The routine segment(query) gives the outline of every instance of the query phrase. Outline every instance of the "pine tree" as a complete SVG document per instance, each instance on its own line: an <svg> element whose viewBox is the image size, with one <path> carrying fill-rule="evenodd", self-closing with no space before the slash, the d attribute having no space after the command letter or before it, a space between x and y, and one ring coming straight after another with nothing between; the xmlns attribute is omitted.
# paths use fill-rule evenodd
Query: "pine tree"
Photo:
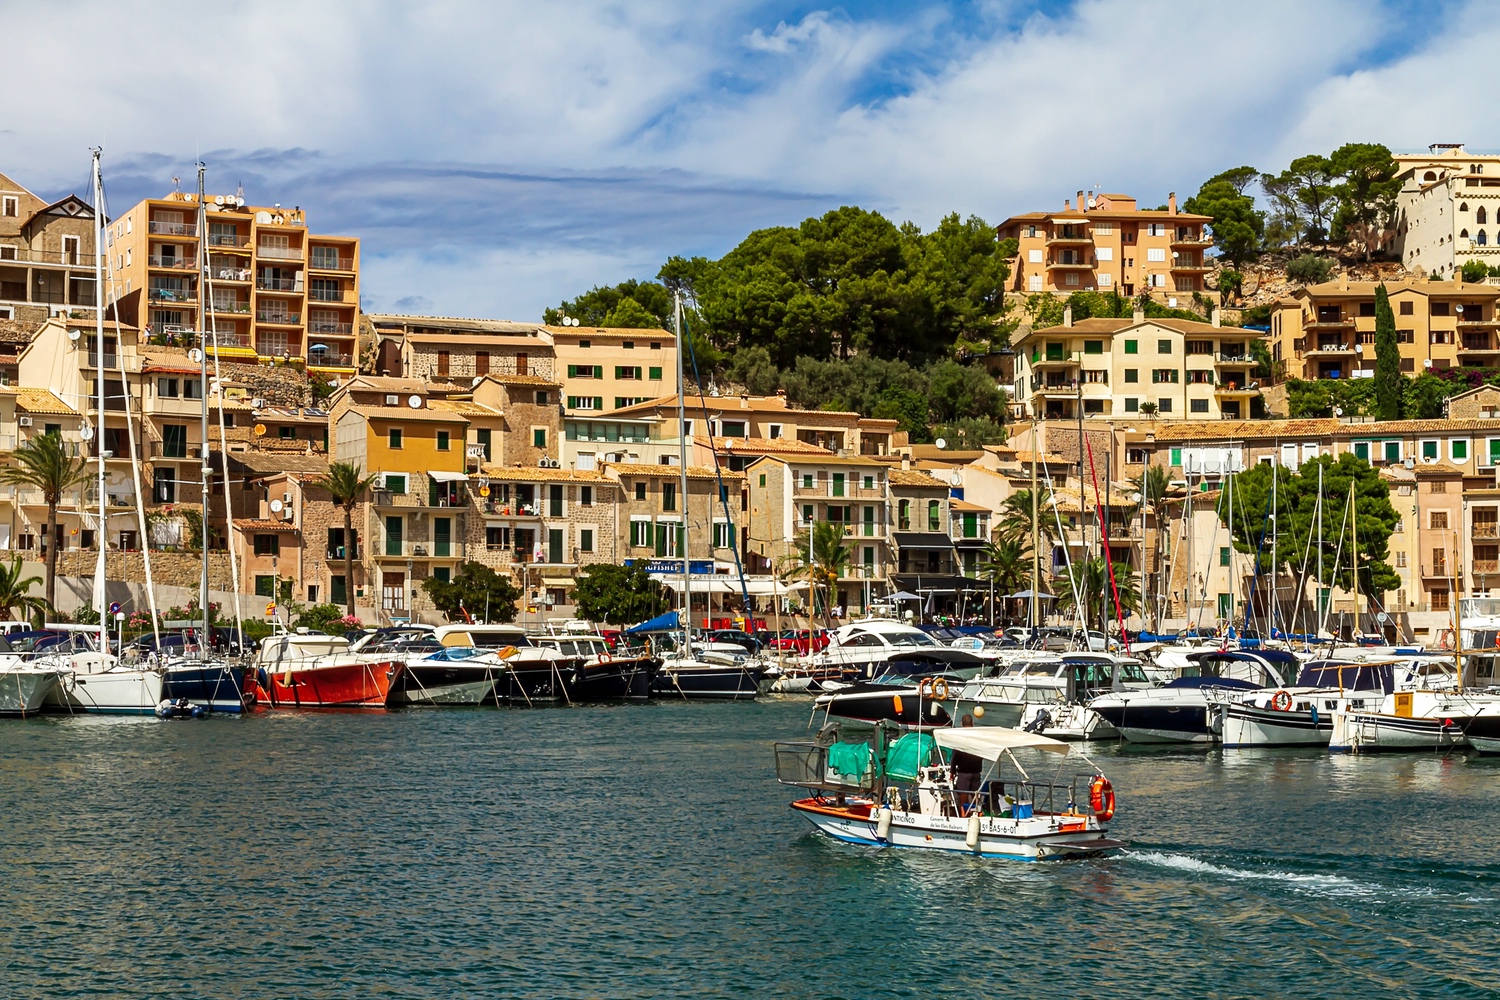
<svg viewBox="0 0 1500 1000"><path fill-rule="evenodd" d="M1376 362L1374 376L1376 400L1376 414L1380 420L1400 420L1404 383L1400 368L1400 353L1395 323L1386 288L1383 283L1377 287L1375 303L1375 344Z"/></svg>

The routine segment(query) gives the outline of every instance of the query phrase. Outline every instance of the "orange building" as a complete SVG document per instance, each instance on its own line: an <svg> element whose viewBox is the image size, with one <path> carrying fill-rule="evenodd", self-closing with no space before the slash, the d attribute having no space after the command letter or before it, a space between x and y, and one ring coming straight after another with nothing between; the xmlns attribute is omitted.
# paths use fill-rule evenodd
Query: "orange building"
<svg viewBox="0 0 1500 1000"><path fill-rule="evenodd" d="M1130 297L1145 289L1161 299L1203 290L1203 276L1211 270L1203 254L1213 244L1204 227L1212 223L1211 217L1178 212L1175 193L1170 195L1165 210L1141 210L1133 197L1117 194L1089 194L1079 191L1076 205L1067 199L1061 212L1035 212L1011 217L998 227L1000 239L1015 238L1020 248L1012 274L1012 290L1032 293L1047 292L1068 294L1079 291L1115 291Z"/></svg>

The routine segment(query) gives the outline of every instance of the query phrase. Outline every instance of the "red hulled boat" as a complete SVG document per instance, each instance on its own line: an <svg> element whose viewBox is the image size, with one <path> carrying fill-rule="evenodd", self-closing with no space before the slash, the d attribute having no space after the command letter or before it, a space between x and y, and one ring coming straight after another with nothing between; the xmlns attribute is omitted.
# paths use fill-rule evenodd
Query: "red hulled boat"
<svg viewBox="0 0 1500 1000"><path fill-rule="evenodd" d="M293 633L268 638L261 648L257 664L257 679L263 704L278 708L384 708L393 683L406 667L402 661L359 657L348 652L348 641L341 637L307 633Z"/></svg>

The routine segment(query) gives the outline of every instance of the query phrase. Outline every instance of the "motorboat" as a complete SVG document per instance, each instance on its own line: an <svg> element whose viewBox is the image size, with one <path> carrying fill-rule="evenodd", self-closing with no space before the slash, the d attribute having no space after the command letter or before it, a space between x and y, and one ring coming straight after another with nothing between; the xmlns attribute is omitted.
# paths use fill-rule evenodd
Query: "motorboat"
<svg viewBox="0 0 1500 1000"><path fill-rule="evenodd" d="M45 704L69 712L148 715L154 713L162 698L162 672L155 666L128 664L99 644L98 626L48 623L45 627L46 632L62 635L59 639L38 641L34 646L32 665L39 668L57 670L59 677L58 685Z"/></svg>
<svg viewBox="0 0 1500 1000"><path fill-rule="evenodd" d="M1496 656L1488 654L1462 656L1463 677L1452 656L1421 656L1402 661L1394 668L1394 688L1380 699L1378 705L1333 712L1329 749L1338 752L1362 753L1409 750L1446 750L1472 746L1475 738L1486 745L1500 729L1491 719L1500 709L1500 694L1495 693Z"/></svg>
<svg viewBox="0 0 1500 1000"><path fill-rule="evenodd" d="M401 661L404 667L388 686L387 707L479 705L492 700L495 680L507 668L492 657L477 657L483 651L467 646L445 646L435 638L431 626L408 625L377 629L357 638L350 644L350 653L375 663Z"/></svg>
<svg viewBox="0 0 1500 1000"><path fill-rule="evenodd" d="M815 711L821 709L828 718L839 718L869 723L890 722L913 727L944 727L952 724L953 716L947 703L951 693L966 681L956 675L918 676L893 672L819 696L815 701Z"/></svg>
<svg viewBox="0 0 1500 1000"><path fill-rule="evenodd" d="M1328 746L1332 734L1334 712L1377 710L1384 695L1393 689L1392 661L1356 661L1325 659L1303 663L1295 684L1278 689L1262 688L1219 704L1221 741L1226 748L1266 746Z"/></svg>
<svg viewBox="0 0 1500 1000"><path fill-rule="evenodd" d="M537 647L555 650L579 676L575 693L576 699L584 701L642 699L649 697L657 662L650 656L624 647L613 651L604 636L571 630L530 635L530 639ZM744 648L735 646L742 654Z"/></svg>
<svg viewBox="0 0 1500 1000"><path fill-rule="evenodd" d="M352 652L348 638L299 629L269 637L263 641L255 662L256 682L271 708L385 708L392 681L398 681L406 665L400 658L365 656Z"/></svg>
<svg viewBox="0 0 1500 1000"><path fill-rule="evenodd" d="M758 697L765 668L758 659L746 657L738 662L715 662L701 656L668 655L663 657L653 679L652 692L656 697L692 700L749 700Z"/></svg>
<svg viewBox="0 0 1500 1000"><path fill-rule="evenodd" d="M952 674L967 679L979 675L986 661L971 651L944 645L922 630L891 619L873 618L849 623L831 632L829 647L812 659L819 665L853 669L858 677L872 678L893 671L905 673Z"/></svg>
<svg viewBox="0 0 1500 1000"><path fill-rule="evenodd" d="M1029 652L1015 656L997 675L973 679L959 691L954 711L960 722L970 717L975 725L1015 727L1065 740L1107 739L1117 735L1113 727L1088 708L1087 703L1098 694L1113 691L1151 688L1140 660L1103 653L1065 653Z"/></svg>
<svg viewBox="0 0 1500 1000"><path fill-rule="evenodd" d="M54 666L38 665L30 661L20 652L16 651L4 637L0 637L0 716L18 715L23 717L40 713L49 700L55 700L62 677L60 669Z"/></svg>
<svg viewBox="0 0 1500 1000"><path fill-rule="evenodd" d="M901 733L896 726L877 726L867 738L841 725L827 726L815 742L775 744L777 781L812 793L789 804L820 832L840 842L873 847L903 847L1026 861L1099 855L1128 846L1106 835L1117 804L1111 783L1089 759L1069 757L1069 744L1042 736L1003 728L955 728ZM1063 757L1052 780L1033 780L1015 753L1022 750L1050 752ZM1091 765L1091 771L1063 774L1074 758Z"/></svg>
<svg viewBox="0 0 1500 1000"><path fill-rule="evenodd" d="M1263 649L1256 651L1216 650L1194 654L1180 676L1163 687L1109 692L1092 699L1087 706L1115 728L1123 739L1136 743L1212 743L1218 739L1218 705L1260 688L1280 688L1294 676L1299 662L1292 654L1279 650Z"/></svg>
<svg viewBox="0 0 1500 1000"><path fill-rule="evenodd" d="M582 671L576 663L572 663L556 649L539 645L518 625L506 623L460 623L436 627L433 637L444 647L472 647L477 652L465 662L473 667L492 666L496 671L492 691L493 700L501 704L571 703L577 700Z"/></svg>

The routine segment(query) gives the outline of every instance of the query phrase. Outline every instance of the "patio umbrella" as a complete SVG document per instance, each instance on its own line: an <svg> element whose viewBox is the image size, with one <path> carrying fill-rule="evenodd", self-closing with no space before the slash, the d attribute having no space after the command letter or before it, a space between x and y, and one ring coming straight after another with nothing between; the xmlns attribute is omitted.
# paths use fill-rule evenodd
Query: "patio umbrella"
<svg viewBox="0 0 1500 1000"><path fill-rule="evenodd" d="M1004 596L1008 599L1030 599L1034 597L1038 599L1045 600L1056 599L1056 595L1049 594L1044 592L1027 590Z"/></svg>
<svg viewBox="0 0 1500 1000"><path fill-rule="evenodd" d="M888 596L888 600L896 601L907 600L921 600L921 596L905 591L899 591Z"/></svg>
<svg viewBox="0 0 1500 1000"><path fill-rule="evenodd" d="M327 345L319 343L320 344L315 344L310 347L310 351L321 353L326 352L330 349Z"/></svg>

